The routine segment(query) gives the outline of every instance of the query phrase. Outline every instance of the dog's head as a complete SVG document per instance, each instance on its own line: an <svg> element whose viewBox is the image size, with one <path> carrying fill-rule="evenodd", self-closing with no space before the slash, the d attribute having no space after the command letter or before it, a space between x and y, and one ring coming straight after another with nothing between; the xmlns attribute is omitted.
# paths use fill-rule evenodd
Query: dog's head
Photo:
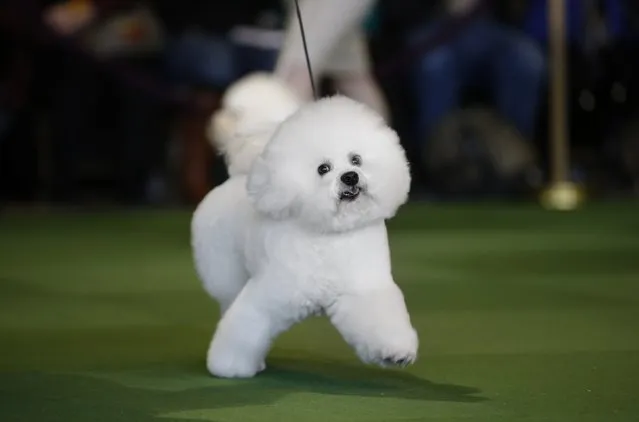
<svg viewBox="0 0 639 422"><path fill-rule="evenodd" d="M249 194L259 212L277 219L293 219L306 227L323 232L339 232L353 229L392 217L400 206L407 200L410 182L410 173L404 151L395 132L385 124L381 116L359 103L344 97L338 96L320 100L305 106L280 125L263 153L253 165L247 184Z"/></svg>

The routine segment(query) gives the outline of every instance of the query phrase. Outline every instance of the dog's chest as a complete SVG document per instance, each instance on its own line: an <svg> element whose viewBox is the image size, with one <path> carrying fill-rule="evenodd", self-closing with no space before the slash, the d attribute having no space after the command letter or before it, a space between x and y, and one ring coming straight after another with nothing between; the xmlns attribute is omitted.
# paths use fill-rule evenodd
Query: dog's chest
<svg viewBox="0 0 639 422"><path fill-rule="evenodd" d="M292 293L296 302L305 304L312 313L332 302L336 295L349 290L355 285L388 272L390 267L386 234L384 227L339 234L328 234L310 233L281 226L271 230L265 230L259 240L260 256L258 268L272 274L282 289Z"/></svg>

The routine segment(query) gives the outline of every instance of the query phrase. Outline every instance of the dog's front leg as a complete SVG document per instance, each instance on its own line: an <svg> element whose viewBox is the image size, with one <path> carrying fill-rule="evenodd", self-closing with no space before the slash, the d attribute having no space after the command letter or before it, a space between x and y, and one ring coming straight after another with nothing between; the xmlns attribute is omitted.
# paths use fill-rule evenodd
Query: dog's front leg
<svg viewBox="0 0 639 422"><path fill-rule="evenodd" d="M274 306L269 300L269 293L264 286L250 280L232 304L224 314L218 325L207 354L207 368L212 375L225 378L247 378L252 377L265 368L264 360L271 346L272 340L280 333L290 327L293 322L287 319L289 315Z"/></svg>
<svg viewBox="0 0 639 422"><path fill-rule="evenodd" d="M355 290L342 294L327 310L327 315L346 341L353 347L361 360L367 363L373 363L383 366L390 366L394 365L405 366L414 362L417 358L418 346L418 336L411 323L402 292L394 283L390 283L382 288L361 291Z"/></svg>

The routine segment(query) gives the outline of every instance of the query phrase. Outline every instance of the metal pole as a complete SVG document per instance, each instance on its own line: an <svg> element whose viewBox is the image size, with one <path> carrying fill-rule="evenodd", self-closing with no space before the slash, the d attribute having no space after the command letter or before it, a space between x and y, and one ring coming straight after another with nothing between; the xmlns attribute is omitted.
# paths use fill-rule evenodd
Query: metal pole
<svg viewBox="0 0 639 422"><path fill-rule="evenodd" d="M548 18L550 57L550 121L550 127L551 179L553 184L569 181L570 162L569 153L569 137L566 94L567 94L567 53L565 14L565 0L548 0Z"/></svg>

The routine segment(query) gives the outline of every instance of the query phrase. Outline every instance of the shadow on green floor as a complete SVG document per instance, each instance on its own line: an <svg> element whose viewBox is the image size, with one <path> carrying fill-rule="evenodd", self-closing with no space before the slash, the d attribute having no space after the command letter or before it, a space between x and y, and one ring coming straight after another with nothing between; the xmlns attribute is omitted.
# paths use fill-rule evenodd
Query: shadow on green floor
<svg viewBox="0 0 639 422"><path fill-rule="evenodd" d="M216 420L216 409L235 408L236 416L246 413L257 412L264 406L276 406L278 402L288 401L288 396L312 397L311 401L330 403L334 400L347 400L349 404L343 413L357 413L359 408L374 403L382 408L396 398L403 401L472 403L484 401L477 389L462 386L433 383L404 372L351 365L338 362L316 362L305 360L277 359L270 362L266 372L251 380L221 380L210 377L201 366L185 366L168 369L163 367L142 371L63 373L7 373L0 375L0 403L4 421L93 421L129 421L142 422L173 419L170 415L209 412L211 418L199 416L194 419ZM294 411L295 407L286 405L287 412ZM175 420L189 420L189 417L180 417ZM336 415L340 420L347 415ZM268 415L263 415L265 420L269 420Z"/></svg>

